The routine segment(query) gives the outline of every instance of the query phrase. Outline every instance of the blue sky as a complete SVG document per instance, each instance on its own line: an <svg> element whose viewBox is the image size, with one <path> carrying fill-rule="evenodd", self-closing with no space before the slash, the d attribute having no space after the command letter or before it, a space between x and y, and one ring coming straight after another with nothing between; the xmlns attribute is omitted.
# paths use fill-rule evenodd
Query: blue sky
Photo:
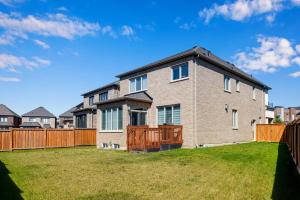
<svg viewBox="0 0 300 200"><path fill-rule="evenodd" d="M239 67L250 73L273 88L270 94L270 99L275 105L292 106L299 106L300 95L299 91L300 79L300 21L300 0L230 0L226 1L176 0L172 1L166 0L129 0L125 1L111 0L107 1L93 0L60 1L42 0L37 1L29 0L0 0L0 103L4 103L20 115L39 106L44 106L57 115L82 101L80 94L115 80L115 75L198 45L207 48L220 57L234 63Z"/></svg>

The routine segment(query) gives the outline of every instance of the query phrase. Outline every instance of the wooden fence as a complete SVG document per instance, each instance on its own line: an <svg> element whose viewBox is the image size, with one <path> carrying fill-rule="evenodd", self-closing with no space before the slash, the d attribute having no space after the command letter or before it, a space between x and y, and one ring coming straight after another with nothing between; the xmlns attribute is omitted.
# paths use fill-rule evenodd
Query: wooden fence
<svg viewBox="0 0 300 200"><path fill-rule="evenodd" d="M182 145L182 126L168 125L162 125L164 126L160 126L157 128L150 128L147 126L128 126L127 129L127 147L128 151L135 150L141 150L160 149L161 145Z"/></svg>
<svg viewBox="0 0 300 200"><path fill-rule="evenodd" d="M261 142L261 141L270 142L279 142L282 140L284 133L286 125L284 124L258 124L256 127L256 141Z"/></svg>
<svg viewBox="0 0 300 200"><path fill-rule="evenodd" d="M10 130L0 130L0 151L10 151L20 149L30 149L49 148L72 147L84 145L96 145L96 129L12 129Z"/></svg>
<svg viewBox="0 0 300 200"><path fill-rule="evenodd" d="M287 144L293 158L298 168L300 174L300 120L296 120L286 125L284 124L269 124L257 125L256 140L256 141L261 142L259 141L278 142L283 142Z"/></svg>

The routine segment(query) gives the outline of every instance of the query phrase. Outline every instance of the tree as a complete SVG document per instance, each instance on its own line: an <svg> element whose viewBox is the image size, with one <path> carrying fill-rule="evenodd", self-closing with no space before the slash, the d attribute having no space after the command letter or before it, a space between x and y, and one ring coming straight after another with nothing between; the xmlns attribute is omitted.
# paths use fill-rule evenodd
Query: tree
<svg viewBox="0 0 300 200"><path fill-rule="evenodd" d="M274 124L278 124L283 123L283 122L280 116L278 115L276 115L274 120Z"/></svg>

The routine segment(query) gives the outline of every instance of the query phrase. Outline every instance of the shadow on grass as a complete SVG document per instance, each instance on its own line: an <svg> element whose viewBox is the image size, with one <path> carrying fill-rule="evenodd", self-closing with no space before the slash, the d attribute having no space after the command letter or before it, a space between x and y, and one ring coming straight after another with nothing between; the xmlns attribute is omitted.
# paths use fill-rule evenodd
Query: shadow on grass
<svg viewBox="0 0 300 200"><path fill-rule="evenodd" d="M286 144L284 143L279 143L278 152L277 164L276 169L274 184L273 186L272 199L276 200L287 199L300 199L300 177L297 171L295 163L294 163L291 155Z"/></svg>
<svg viewBox="0 0 300 200"><path fill-rule="evenodd" d="M22 200L21 192L22 192L9 176L9 171L6 167L4 163L1 160L0 163L0 199L7 200Z"/></svg>

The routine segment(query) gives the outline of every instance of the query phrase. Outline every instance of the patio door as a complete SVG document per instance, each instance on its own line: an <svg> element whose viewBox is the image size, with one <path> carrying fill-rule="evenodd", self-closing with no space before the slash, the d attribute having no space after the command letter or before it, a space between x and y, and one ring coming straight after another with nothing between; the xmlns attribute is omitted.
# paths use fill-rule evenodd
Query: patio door
<svg viewBox="0 0 300 200"><path fill-rule="evenodd" d="M130 125L135 126L146 125L147 123L147 111L131 110L130 113Z"/></svg>

